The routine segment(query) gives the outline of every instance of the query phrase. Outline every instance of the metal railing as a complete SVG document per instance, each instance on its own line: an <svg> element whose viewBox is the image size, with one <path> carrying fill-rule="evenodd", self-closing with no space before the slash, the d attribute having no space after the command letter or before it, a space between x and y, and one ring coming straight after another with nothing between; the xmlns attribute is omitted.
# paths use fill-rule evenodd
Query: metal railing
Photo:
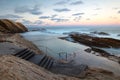
<svg viewBox="0 0 120 80"><path fill-rule="evenodd" d="M44 53L47 53L45 54L50 55L50 53L56 53L58 55L58 59L61 60L69 61L74 59L76 57L76 53L72 52L74 53L71 53L65 52L60 49L62 51L57 53L48 47L46 46L40 45L38 46L44 48Z"/></svg>

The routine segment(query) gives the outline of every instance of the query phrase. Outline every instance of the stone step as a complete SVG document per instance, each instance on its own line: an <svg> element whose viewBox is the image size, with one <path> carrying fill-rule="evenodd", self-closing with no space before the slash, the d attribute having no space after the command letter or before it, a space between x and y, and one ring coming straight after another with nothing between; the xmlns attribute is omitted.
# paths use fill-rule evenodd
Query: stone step
<svg viewBox="0 0 120 80"><path fill-rule="evenodd" d="M43 56L42 60L41 58L39 64L43 62L46 57L46 55L43 55Z"/></svg>
<svg viewBox="0 0 120 80"><path fill-rule="evenodd" d="M44 67L47 69L50 69L52 66L54 62L54 61L55 60L51 59L48 65L49 66Z"/></svg>
<svg viewBox="0 0 120 80"><path fill-rule="evenodd" d="M46 68L49 64L51 59L48 57L48 59L42 67Z"/></svg>
<svg viewBox="0 0 120 80"><path fill-rule="evenodd" d="M33 51L32 53L23 59L27 60L33 57L34 55L35 57L35 53Z"/></svg>
<svg viewBox="0 0 120 80"><path fill-rule="evenodd" d="M15 54L13 54L14 56L18 55L23 52L27 50L27 48L24 49L20 51Z"/></svg>
<svg viewBox="0 0 120 80"><path fill-rule="evenodd" d="M21 56L20 58L24 59L25 58L31 54L32 54L32 51L28 51L28 52Z"/></svg>
<svg viewBox="0 0 120 80"><path fill-rule="evenodd" d="M45 66L43 65L47 62L48 58L46 55L42 62L40 62L39 66Z"/></svg>
<svg viewBox="0 0 120 80"><path fill-rule="evenodd" d="M17 55L15 56L19 57L23 56L25 53L29 52L28 48L26 51L25 49L25 51L20 53Z"/></svg>
<svg viewBox="0 0 120 80"><path fill-rule="evenodd" d="M45 57L45 55L41 54L35 54L34 56L27 60L35 64L39 65L39 63L43 61Z"/></svg>
<svg viewBox="0 0 120 80"><path fill-rule="evenodd" d="M20 51L13 55L15 56L29 61L33 63L38 65L47 69L50 69L53 64L53 59L49 57L44 54L36 54L32 51L26 48L27 49L24 49Z"/></svg>

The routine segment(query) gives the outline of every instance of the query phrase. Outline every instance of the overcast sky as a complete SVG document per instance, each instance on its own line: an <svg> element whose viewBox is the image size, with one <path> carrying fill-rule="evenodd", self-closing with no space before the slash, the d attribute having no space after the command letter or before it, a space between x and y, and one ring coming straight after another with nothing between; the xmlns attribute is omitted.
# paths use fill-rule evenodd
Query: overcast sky
<svg viewBox="0 0 120 80"><path fill-rule="evenodd" d="M46 26L53 25L120 25L120 0L0 0L0 17L1 19L5 18L12 19L12 20L21 22L26 25L44 25L42 26L48 25Z"/></svg>

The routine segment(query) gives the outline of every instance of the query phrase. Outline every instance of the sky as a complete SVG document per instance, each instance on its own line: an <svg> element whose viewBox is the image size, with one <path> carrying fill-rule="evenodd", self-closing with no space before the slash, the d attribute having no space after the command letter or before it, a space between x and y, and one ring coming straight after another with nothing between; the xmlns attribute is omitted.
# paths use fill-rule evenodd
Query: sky
<svg viewBox="0 0 120 80"><path fill-rule="evenodd" d="M28 25L45 26L65 26L72 25L76 26L83 25L120 25L120 0L0 0L0 19L9 19L23 23L24 25Z"/></svg>

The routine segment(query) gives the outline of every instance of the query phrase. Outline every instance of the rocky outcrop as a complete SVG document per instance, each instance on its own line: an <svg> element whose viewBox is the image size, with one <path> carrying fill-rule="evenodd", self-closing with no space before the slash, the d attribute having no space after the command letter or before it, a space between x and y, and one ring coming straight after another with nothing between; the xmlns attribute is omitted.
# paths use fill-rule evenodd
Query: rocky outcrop
<svg viewBox="0 0 120 80"><path fill-rule="evenodd" d="M119 75L117 78L117 76L115 77L112 72L107 71L105 70L92 68L87 71L87 76L83 79L65 76L64 75L54 74L36 65L22 59L20 59L16 57L8 55L3 55L5 56L0 56L0 80L118 80L120 79Z"/></svg>
<svg viewBox="0 0 120 80"><path fill-rule="evenodd" d="M3 55L5 56L0 56L0 80L79 80L79 79L71 77L70 77L59 75L54 74L36 65L26 61L13 56L9 56L9 55L7 56Z"/></svg>
<svg viewBox="0 0 120 80"><path fill-rule="evenodd" d="M104 35L111 35L105 32L99 32L95 31L93 32L89 32L92 34Z"/></svg>
<svg viewBox="0 0 120 80"><path fill-rule="evenodd" d="M0 19L0 32L7 33L19 33L28 31L26 27L22 24L18 22L15 22L11 20L5 19Z"/></svg>
<svg viewBox="0 0 120 80"><path fill-rule="evenodd" d="M108 48L112 48L110 47L116 48L120 48L120 40L115 39L111 38L104 38L96 37L86 34L71 34L70 37L75 40L75 41L83 44L91 47L94 46L92 47L97 47Z"/></svg>
<svg viewBox="0 0 120 80"><path fill-rule="evenodd" d="M120 78L120 77L115 77L111 72L103 70L96 69L92 69L88 70L87 75L84 79L76 78L69 76L62 75L56 74L54 74L42 68L41 67L29 62L19 58L15 57L11 55L5 55L1 56L0 54L0 80L119 80ZM32 50L37 53L41 53L38 48L29 41L25 40L23 37L18 34L10 34L6 35L1 35L7 38L3 39L6 41L6 40L11 42L11 44L18 45L20 47L24 48L28 48ZM11 50L16 49L16 48L9 47L10 49ZM6 47L4 51L3 49L3 53L6 52L6 48L7 49ZM1 45L0 45L1 47L3 46ZM1 54L1 50L0 52Z"/></svg>

